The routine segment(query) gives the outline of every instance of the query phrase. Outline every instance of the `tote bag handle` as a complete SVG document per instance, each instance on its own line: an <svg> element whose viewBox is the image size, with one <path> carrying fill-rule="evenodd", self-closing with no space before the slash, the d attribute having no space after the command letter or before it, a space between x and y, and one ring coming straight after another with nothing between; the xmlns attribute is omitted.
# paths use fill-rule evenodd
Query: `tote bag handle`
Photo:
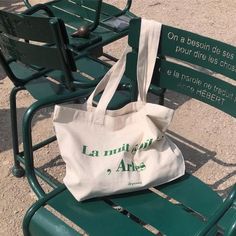
<svg viewBox="0 0 236 236"><path fill-rule="evenodd" d="M127 46L121 57L111 68L105 75L95 88L93 92L87 100L87 106L92 106L94 97L100 93L100 92L104 91L98 103L99 104L103 103L105 107L107 107L117 88L123 76L125 71L126 61L126 57L128 53L132 51L132 48L129 46ZM96 110L98 108L98 104L97 106Z"/></svg>
<svg viewBox="0 0 236 236"><path fill-rule="evenodd" d="M152 78L152 76L156 60L159 44L161 29L161 24L155 21L142 19L141 24L141 28L139 44L139 48L137 66L138 95L138 101L142 102L146 102L146 98L147 94ZM104 91L95 109L94 118L94 122L98 124L103 124L107 107L109 103L114 95L121 80L123 76L125 71L126 61L126 56L132 49L128 46L122 55L120 59L107 73L102 80L98 84L93 92L90 96L87 101L87 106L91 108L94 97L101 92Z"/></svg>

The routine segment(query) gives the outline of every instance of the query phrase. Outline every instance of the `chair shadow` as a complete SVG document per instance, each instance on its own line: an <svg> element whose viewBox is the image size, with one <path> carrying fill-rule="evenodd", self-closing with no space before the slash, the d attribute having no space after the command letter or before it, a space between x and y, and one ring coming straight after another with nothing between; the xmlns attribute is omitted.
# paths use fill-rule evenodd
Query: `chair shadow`
<svg viewBox="0 0 236 236"><path fill-rule="evenodd" d="M216 189L222 184L232 177L236 175L236 170L234 171L233 171L223 178L215 182L215 183L211 185L209 186L213 189ZM217 191L221 196L226 197L227 193L229 193L231 189L231 186L222 190L219 190Z"/></svg>
<svg viewBox="0 0 236 236"><path fill-rule="evenodd" d="M227 167L236 167L236 163L227 163L222 161L217 158L217 153L213 151L203 147L183 137L172 131L168 131L167 134L173 141L179 147L183 154L185 159L186 169L188 173L193 174L196 172L211 160L215 163L220 166ZM190 99L188 96L179 96L177 92L167 91L165 98L165 105L173 109L176 109ZM210 185L209 186L223 196L226 196L229 191L230 191L230 187L220 190L217 188L222 184L229 180L233 176L236 174L236 171L232 170L233 171L221 179ZM61 166L65 165L64 162L60 156L56 156L55 158L51 159L44 164L40 166L40 170L44 171L49 168L49 169L56 166ZM57 181L56 176L50 176L53 180ZM156 101L157 97L155 95L152 99Z"/></svg>
<svg viewBox="0 0 236 236"><path fill-rule="evenodd" d="M1 153L10 149L12 149L12 142L11 131L10 114L10 110L8 109L0 109L0 135L1 133L0 140L0 153ZM24 110L24 108L19 108L18 111L19 114L23 114ZM21 134L20 136L20 142L22 141ZM18 121L19 123L19 120Z"/></svg>
<svg viewBox="0 0 236 236"><path fill-rule="evenodd" d="M0 84L4 83L1 81L2 80L6 78L8 78L3 69L1 65L0 64Z"/></svg>
<svg viewBox="0 0 236 236"><path fill-rule="evenodd" d="M165 106L169 107L170 108L175 110L176 109L182 105L186 102L191 99L191 98L185 95L177 93L178 92L175 92L168 90L165 95Z"/></svg>
<svg viewBox="0 0 236 236"><path fill-rule="evenodd" d="M193 174L196 172L207 163L211 160L213 162L220 166L227 167L235 167L236 169L236 163L227 163L220 160L216 157L217 153L201 146L179 135L172 131L168 130L167 134L172 140L179 148L183 154L185 160L186 170L188 173ZM219 180L212 184L208 185L219 194L222 196L226 196L228 192L229 192L231 187L226 188L221 190L218 189L219 186L224 183L229 179L236 174L236 170L232 170L232 172L227 175L223 178Z"/></svg>
<svg viewBox="0 0 236 236"><path fill-rule="evenodd" d="M7 150L12 149L12 144L11 127L10 110L8 109L0 109L0 135L1 133L0 140L0 153ZM51 117L52 112L52 108L45 108L47 109L42 109L36 113L32 122L32 127L36 125L37 123L38 122L44 119ZM22 107L24 108L17 108L17 114L18 132L18 136L19 146L22 142L22 118L26 110L26 108Z"/></svg>
<svg viewBox="0 0 236 236"><path fill-rule="evenodd" d="M1 0L0 3L0 10L11 12L13 12L17 11L23 7L25 6L23 2L24 1L14 0Z"/></svg>
<svg viewBox="0 0 236 236"><path fill-rule="evenodd" d="M178 146L182 152L185 158L186 168L187 172L193 174L206 164L210 160L216 163L221 166L226 167L236 167L236 163L227 163L220 160L216 157L217 153L201 146L177 134L172 131L168 131L167 134ZM10 124L10 113L9 109L0 109L0 131L1 135L0 142L0 152L8 150L12 147L11 141ZM166 105L175 109L180 106L190 98L186 96L182 97L176 93L168 92L166 95ZM57 155L53 158L47 159L43 164L38 167L41 171L45 172L49 169L55 167L59 167L65 165L61 157ZM229 179L236 174L236 171L232 170L232 172L227 175L223 178L210 185L214 189L221 195L225 196L229 190L228 188L221 190L217 190L220 185L224 183ZM48 109L43 109L36 113L35 117L33 121L32 126L36 125L40 121L47 118L51 117L53 110L52 108L46 108ZM22 141L21 124L21 118L25 112L26 108L18 108L19 139L19 143L23 142ZM47 174L52 180L57 180L57 176L51 176Z"/></svg>
<svg viewBox="0 0 236 236"><path fill-rule="evenodd" d="M54 183L58 185L62 184L61 183L58 179L57 176L53 176L53 175L49 173L51 168L56 167L60 167L65 166L65 164L61 156L59 155L56 156L47 162L40 166L35 169L37 169L41 172L49 179Z"/></svg>
<svg viewBox="0 0 236 236"><path fill-rule="evenodd" d="M185 159L186 171L187 173L192 174L196 172L206 164L210 160L221 166L226 167L236 167L236 163L227 163L220 160L216 157L217 153L201 146L175 133L171 131L168 131L167 134L170 139L179 147L182 152ZM37 168L41 171L49 178L56 183L60 183L57 177L49 173L51 168L66 166L60 155L57 155ZM236 174L236 171L233 171L227 175L223 179L218 180L214 183L209 185L210 187L223 197L227 195L231 187L226 188L221 190L218 189L219 186L224 183L229 179Z"/></svg>
<svg viewBox="0 0 236 236"><path fill-rule="evenodd" d="M176 92L175 92L168 90L165 93L164 105L167 107L175 110L176 109L182 105L186 102L191 99L191 98L185 95L181 95ZM149 102L156 103L159 101L158 96L157 96L153 94L149 93L147 99Z"/></svg>

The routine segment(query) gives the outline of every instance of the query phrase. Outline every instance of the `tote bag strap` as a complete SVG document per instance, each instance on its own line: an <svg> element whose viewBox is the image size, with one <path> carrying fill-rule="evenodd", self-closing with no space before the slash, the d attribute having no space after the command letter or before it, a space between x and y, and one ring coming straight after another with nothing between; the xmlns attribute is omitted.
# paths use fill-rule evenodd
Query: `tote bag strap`
<svg viewBox="0 0 236 236"><path fill-rule="evenodd" d="M148 90L150 85L155 64L158 50L160 34L161 30L161 24L157 22L150 20L146 20L142 19L139 45L139 49L137 67L138 93L138 101L146 102L146 98ZM94 113L94 118L93 122L103 125L107 107L113 96L122 78L125 71L126 61L126 56L132 49L128 46L122 55L120 59L107 73L97 86L87 101L87 107L92 106L93 99L96 95L104 90L104 91L98 103Z"/></svg>
<svg viewBox="0 0 236 236"><path fill-rule="evenodd" d="M150 86L154 69L156 61L159 45L161 30L161 23L152 20L148 20L142 19L141 23L141 27L139 43L139 48L137 66L137 73L138 93L138 101L146 102L147 93Z"/></svg>
<svg viewBox="0 0 236 236"><path fill-rule="evenodd" d="M123 76L125 71L126 61L126 57L128 53L132 51L132 47L128 46L127 47L122 54L120 58L111 68L105 75L101 81L100 81L96 87L93 92L87 100L87 106L92 106L94 97L100 93L100 92L104 91L103 94L100 99L96 109L100 110L102 104L106 111L106 109L118 86Z"/></svg>

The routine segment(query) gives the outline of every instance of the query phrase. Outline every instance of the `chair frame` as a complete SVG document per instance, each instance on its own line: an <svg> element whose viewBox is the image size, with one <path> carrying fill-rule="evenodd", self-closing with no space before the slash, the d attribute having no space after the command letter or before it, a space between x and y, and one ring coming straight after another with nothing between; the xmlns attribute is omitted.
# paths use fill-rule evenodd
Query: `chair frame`
<svg viewBox="0 0 236 236"><path fill-rule="evenodd" d="M63 22L55 18L49 18L49 22L52 31L55 36L55 44L57 46L62 63L62 68L65 80L61 82L68 92L69 93L54 96L37 101L28 108L24 115L23 124L23 133L24 151L20 152L19 149L18 130L17 119L17 94L23 90L27 90L27 84L44 76L52 70L51 68L44 68L37 71L23 80L17 77L10 68L10 64L15 60L6 60L1 51L0 52L0 61L7 75L11 80L15 86L13 88L10 94L11 132L12 130L12 142L14 162L12 170L13 175L17 177L22 177L26 173L20 163L28 164L24 157L28 155L33 156L33 151L34 151L56 140L55 136L41 142L33 146L32 144L31 129L31 124L34 114L40 109L54 105L59 102L65 102L69 100L84 98L91 92L91 87L95 86L97 82L92 81L87 84L78 84L81 88L81 92L76 89L72 72L76 70L76 66L71 52L68 47L68 41L65 31ZM25 19L30 21L31 17L27 16L39 10L46 10L46 12L50 14L42 4L40 8L27 10L23 15L16 15L12 13L8 13L1 11L2 18L5 22L0 31L4 32L15 37L19 36L19 38L24 37L24 35L14 30L18 21L20 22ZM36 170L37 173L40 177L48 180L40 171ZM30 34L26 36L25 44L28 44L28 39L31 39ZM3 42L2 49L4 49L4 42ZM32 40L36 40L33 35ZM7 48L5 50L9 51L11 49ZM31 179L36 179L35 176ZM29 176L31 176L30 171L29 172ZM32 17L33 20L36 17ZM11 18L16 20L15 22Z"/></svg>
<svg viewBox="0 0 236 236"><path fill-rule="evenodd" d="M81 21L79 24L75 24L75 18L79 19L79 18L83 19L83 15L81 18L80 12L77 13L71 5L66 7L65 11L67 12L65 16L61 13L64 12L64 6L60 5L60 11L55 11L55 7L57 10L57 4L60 4L61 0L57 0L49 1L43 4L37 4L32 6L28 0L23 0L24 3L29 10L35 8L41 7L45 8L49 12L55 16L63 20L67 27L67 32L70 37L70 40L76 43L71 43L71 47L75 52L80 53L80 50L85 48L89 46L91 53L97 57L104 56L110 59L115 61L117 59L106 53L103 53L103 46L108 44L125 36L128 34L128 27L120 32L114 32L114 30L104 24L104 20L125 15L130 18L134 18L136 16L130 12L130 9L132 4L132 0L126 0L126 6L121 10L115 7L103 2L102 0L97 0L97 5L95 9L95 15L92 19L91 16L88 17L92 23L87 22L82 20L82 26L88 27L91 33L91 41L88 46L88 42L87 38L85 44L81 43L78 47L77 42L79 42L77 38L73 38L73 34L71 31L72 27L75 30L81 26ZM109 8L110 14L103 12L103 5ZM98 29L102 27L102 31L110 31L109 36L106 36L107 32L103 33ZM79 36L79 41L83 42L82 38ZM76 2L79 7L79 2L76 1Z"/></svg>
<svg viewBox="0 0 236 236"><path fill-rule="evenodd" d="M233 236L236 232L236 219L235 215L236 197L236 185L233 186L231 191L226 199L222 200L210 187L191 175L186 174L178 180L154 188L153 191L149 190L132 193L116 195L87 201L80 203L75 201L72 196L68 198L74 202L65 202L69 199L60 198L62 194L68 191L64 185L58 187L38 200L28 211L25 216L23 224L24 235L29 236L33 235L29 228L36 230L39 225L44 223L43 216L47 214L53 226L59 224L64 227L68 235L77 235L73 229L51 213L46 212L46 206L53 207L63 215L63 208L59 204L66 204L71 211L75 210L74 214L80 214L76 219L72 217L72 221L77 222L82 221L82 214L86 218L93 220L93 215L99 216L99 213L92 207L104 203L111 206L111 211L105 210L109 217L113 212L117 211L130 222L130 229L134 222L138 225L143 226L144 222L154 224L162 235L183 235L190 235L183 231L187 230L191 232L191 226L188 225L189 222L184 222L186 228L170 233L172 228L170 224L175 224L173 215L170 220L165 221L157 217L159 213L164 212L166 218L170 210L177 209L173 214L179 211L184 212L189 216L190 221L194 216L201 224L194 233L195 236L213 236L217 235L218 230L218 223L224 232L224 236ZM153 76L153 81L150 89L153 93L157 87L173 90L197 99L215 107L236 118L235 110L232 109L234 104L230 100L226 102L226 107L198 94L194 94L183 86L182 88L172 81L171 73L167 73L169 69L176 68L184 71L182 63L191 63L191 59L179 54L172 52L177 45L176 43L170 44L167 43L166 36L170 31L185 35L190 35L194 39L198 38L218 45L220 48L224 46L236 51L236 48L208 38L191 33L186 31L163 25L160 45L156 65ZM136 81L136 70L138 43L140 28L140 19L136 19L131 22L129 37L129 45L134 49L127 57L126 74L134 81ZM189 65L185 68L185 72L197 74L202 81L209 79L209 83L214 83L213 77L206 73L204 78L202 72L197 72ZM211 68L211 64L208 65L204 62L195 61L194 65L202 66L202 62L206 67L206 69L212 69L218 72L216 68ZM94 225L91 230L85 221L81 223L89 233L94 232L96 227L101 228ZM157 200L153 201L154 190L161 191L166 197L158 194ZM103 227L108 228L117 223L112 221L108 225ZM161 221L159 228L155 224L155 221ZM165 211L164 206L174 205ZM179 202L177 205L168 200L174 200ZM173 62L169 59L177 58L177 62ZM225 74L231 79L236 79L231 75ZM48 232L51 236L53 229L48 229ZM96 235L104 235L100 230ZM202 207L200 203L210 204ZM67 210L65 216L69 216L70 212ZM155 215L154 210L161 211ZM228 88L235 89L232 84ZM224 82L217 85L225 86ZM211 210L203 211L204 207ZM128 223L123 226L129 228ZM166 200L158 200L160 197ZM184 190L188 187L189 192ZM182 195L187 193L187 197ZM151 220L151 222L147 222L147 219ZM116 210L117 207L122 210ZM40 219L40 222L35 220ZM202 194L205 199L205 203Z"/></svg>

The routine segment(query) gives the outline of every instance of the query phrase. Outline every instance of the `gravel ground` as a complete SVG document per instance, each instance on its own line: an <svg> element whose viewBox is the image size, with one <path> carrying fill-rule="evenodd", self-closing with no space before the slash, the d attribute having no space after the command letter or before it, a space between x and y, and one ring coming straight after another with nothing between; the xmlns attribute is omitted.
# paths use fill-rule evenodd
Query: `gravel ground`
<svg viewBox="0 0 236 236"><path fill-rule="evenodd" d="M229 116L215 109L193 99L186 97L181 97L174 93L168 91L166 102L167 105L176 109L175 116L170 128L170 133L184 153L187 169L196 176L197 176L224 197L231 187L236 181L236 160L235 156L236 150L236 120ZM154 19L163 23L185 29L229 43L236 45L236 19L231 16L236 16L236 9L234 0L218 0L212 1L194 0L190 1L184 0L134 0L132 7L132 11L136 14L145 18ZM1 160L0 169L0 236L15 236L22 235L21 225L23 217L26 211L36 199L29 187L25 178L17 179L13 177L10 170L12 165L12 157L10 127L10 117L8 96L12 86L0 67L0 156ZM62 160L58 156L58 149L55 143L44 150L36 153L37 162L37 166L51 173L60 180L64 174L64 168ZM45 110L38 114L33 124L34 140L36 142L49 135L53 132L51 124L51 116L52 110ZM0 9L11 11L22 11L24 8L22 1L18 0L0 0ZM18 98L19 115L22 115L26 107L33 101L28 94L24 92ZM105 49L117 56L126 40L124 39ZM120 7L124 5L125 0L106 0L110 3ZM40 2L35 0L33 2Z"/></svg>

